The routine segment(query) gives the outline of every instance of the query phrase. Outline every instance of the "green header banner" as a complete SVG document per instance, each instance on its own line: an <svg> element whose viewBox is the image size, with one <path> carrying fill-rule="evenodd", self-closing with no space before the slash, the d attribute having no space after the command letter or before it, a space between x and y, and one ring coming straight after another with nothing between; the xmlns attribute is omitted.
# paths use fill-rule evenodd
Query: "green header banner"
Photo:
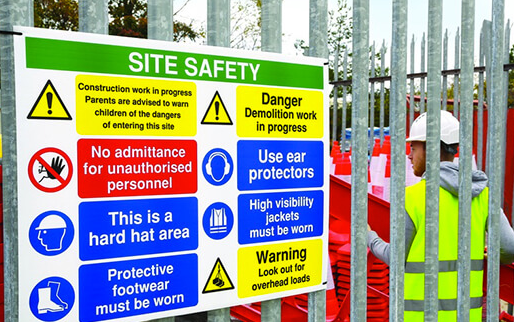
<svg viewBox="0 0 514 322"><path fill-rule="evenodd" d="M316 66L243 58L152 49L50 39L42 38L26 37L26 56L27 68L123 75L209 81L304 88L309 89L323 89L323 66Z"/></svg>

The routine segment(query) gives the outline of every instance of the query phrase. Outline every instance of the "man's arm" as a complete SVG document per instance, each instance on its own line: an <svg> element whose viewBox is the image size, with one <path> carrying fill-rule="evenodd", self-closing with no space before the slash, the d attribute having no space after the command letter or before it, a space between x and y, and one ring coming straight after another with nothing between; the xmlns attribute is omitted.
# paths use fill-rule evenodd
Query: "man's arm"
<svg viewBox="0 0 514 322"><path fill-rule="evenodd" d="M514 231L511 226L506 216L503 212L500 215L500 259L501 263L505 264L509 264L514 262Z"/></svg>
<svg viewBox="0 0 514 322"><path fill-rule="evenodd" d="M368 231L367 238L367 244L370 250L377 258L381 260L388 265L390 265L390 244L381 239L375 231L371 230L372 231ZM409 215L405 212L405 250L406 258L409 253L415 234L415 227Z"/></svg>

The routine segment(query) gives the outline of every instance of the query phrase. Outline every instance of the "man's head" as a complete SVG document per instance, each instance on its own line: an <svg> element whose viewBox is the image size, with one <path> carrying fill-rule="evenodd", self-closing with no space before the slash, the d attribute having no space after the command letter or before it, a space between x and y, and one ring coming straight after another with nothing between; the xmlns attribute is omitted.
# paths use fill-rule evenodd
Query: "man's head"
<svg viewBox="0 0 514 322"><path fill-rule="evenodd" d="M426 133L427 113L425 112L418 117L413 123L410 129L409 137L406 141L411 143L411 153L408 155L413 165L414 174L417 176L421 176L425 172L426 166ZM457 152L459 141L459 121L449 112L445 111L441 111L441 129L440 136L441 144L440 161L453 161L454 157Z"/></svg>

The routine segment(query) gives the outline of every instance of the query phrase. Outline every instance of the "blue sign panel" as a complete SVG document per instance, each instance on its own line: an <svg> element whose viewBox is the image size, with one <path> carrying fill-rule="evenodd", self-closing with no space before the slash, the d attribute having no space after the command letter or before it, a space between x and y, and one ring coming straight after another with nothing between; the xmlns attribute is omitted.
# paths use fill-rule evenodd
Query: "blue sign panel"
<svg viewBox="0 0 514 322"><path fill-rule="evenodd" d="M198 259L196 254L183 255L98 264L84 265L79 268L79 317L81 322L100 321L124 317L195 306L198 302Z"/></svg>
<svg viewBox="0 0 514 322"><path fill-rule="evenodd" d="M323 142L319 141L239 141L237 146L238 176L238 190L245 190L281 189L292 188L323 187Z"/></svg>
<svg viewBox="0 0 514 322"><path fill-rule="evenodd" d="M185 198L177 198L84 202L79 205L79 255L82 260L90 260L172 252L176 251L195 250L198 246L198 200L192 196Z"/></svg>
<svg viewBox="0 0 514 322"><path fill-rule="evenodd" d="M246 244L319 236L323 235L323 191L302 191L298 192L269 193L253 194L248 194L240 195L238 199L238 239L240 244Z"/></svg>

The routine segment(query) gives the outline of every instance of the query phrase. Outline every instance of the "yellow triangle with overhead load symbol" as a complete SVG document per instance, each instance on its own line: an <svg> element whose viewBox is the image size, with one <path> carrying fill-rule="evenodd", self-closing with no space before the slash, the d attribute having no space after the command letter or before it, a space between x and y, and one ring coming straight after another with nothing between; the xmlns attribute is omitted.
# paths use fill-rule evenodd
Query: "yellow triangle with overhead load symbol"
<svg viewBox="0 0 514 322"><path fill-rule="evenodd" d="M27 117L29 119L51 119L70 120L72 119L69 113L56 90L50 80L48 80L36 101L32 108Z"/></svg>
<svg viewBox="0 0 514 322"><path fill-rule="evenodd" d="M233 124L224 104L220 96L217 90L200 124L210 124L227 125L231 125Z"/></svg>
<svg viewBox="0 0 514 322"><path fill-rule="evenodd" d="M223 265L219 257L216 261L202 292L203 294L207 293L220 291L234 289L234 286Z"/></svg>

